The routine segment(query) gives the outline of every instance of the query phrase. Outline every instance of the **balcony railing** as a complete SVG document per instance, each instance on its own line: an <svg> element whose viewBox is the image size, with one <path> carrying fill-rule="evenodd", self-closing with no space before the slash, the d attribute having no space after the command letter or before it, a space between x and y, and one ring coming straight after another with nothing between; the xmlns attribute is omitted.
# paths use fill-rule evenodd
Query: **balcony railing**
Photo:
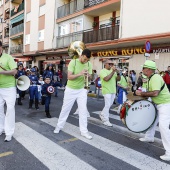
<svg viewBox="0 0 170 170"><path fill-rule="evenodd" d="M106 0L84 0L84 8L90 7L101 3L105 1L108 1Z"/></svg>
<svg viewBox="0 0 170 170"><path fill-rule="evenodd" d="M23 44L20 45L11 47L10 50L10 54L15 54L24 52L23 51Z"/></svg>
<svg viewBox="0 0 170 170"><path fill-rule="evenodd" d="M80 32L76 32L71 34L69 34L62 36L57 37L56 42L57 40L57 48L64 48L69 46L71 42L76 41L76 40L83 41L85 43L95 43L95 42L111 40L118 39L119 37L119 25L115 25L117 26L112 26L104 28L103 28L96 30L85 30Z"/></svg>
<svg viewBox="0 0 170 170"><path fill-rule="evenodd" d="M57 39L57 48L62 48L67 47L71 44L70 43L77 40L82 41L83 37L81 36L83 36L83 32L81 31L79 32L73 33L62 36L57 37L56 41Z"/></svg>
<svg viewBox="0 0 170 170"><path fill-rule="evenodd" d="M84 1L82 0L75 0L71 2L60 7L58 7L57 12L57 18L61 18L68 15L73 14L73 13L78 11L84 9Z"/></svg>
<svg viewBox="0 0 170 170"><path fill-rule="evenodd" d="M16 6L15 8L11 10L11 17L15 15L23 10L24 10L24 3L21 3L18 8Z"/></svg>
<svg viewBox="0 0 170 170"><path fill-rule="evenodd" d="M11 28L10 32L10 36L20 33L24 31L24 24L23 23L21 24L16 26L12 28Z"/></svg>
<svg viewBox="0 0 170 170"><path fill-rule="evenodd" d="M111 40L118 39L119 37L119 25L115 25L117 26L112 26L99 29L95 30L85 31L83 33L83 42L86 43L90 43L102 41Z"/></svg>

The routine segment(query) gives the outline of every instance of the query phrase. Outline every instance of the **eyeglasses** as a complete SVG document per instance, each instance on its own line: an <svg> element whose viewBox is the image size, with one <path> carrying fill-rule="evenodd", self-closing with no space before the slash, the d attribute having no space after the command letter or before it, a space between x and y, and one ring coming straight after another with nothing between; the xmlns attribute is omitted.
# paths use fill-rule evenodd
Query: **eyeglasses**
<svg viewBox="0 0 170 170"><path fill-rule="evenodd" d="M109 63L108 62L109 66L114 65L113 63Z"/></svg>

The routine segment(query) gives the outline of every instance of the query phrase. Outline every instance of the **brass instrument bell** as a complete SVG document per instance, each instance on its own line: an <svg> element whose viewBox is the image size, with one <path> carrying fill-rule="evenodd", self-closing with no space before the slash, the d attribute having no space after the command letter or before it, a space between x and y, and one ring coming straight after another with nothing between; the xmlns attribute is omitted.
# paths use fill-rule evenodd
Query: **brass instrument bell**
<svg viewBox="0 0 170 170"><path fill-rule="evenodd" d="M73 42L72 42L68 48L68 55L73 59L80 58L78 57L82 55L82 52L86 47L84 43L80 41L75 41Z"/></svg>

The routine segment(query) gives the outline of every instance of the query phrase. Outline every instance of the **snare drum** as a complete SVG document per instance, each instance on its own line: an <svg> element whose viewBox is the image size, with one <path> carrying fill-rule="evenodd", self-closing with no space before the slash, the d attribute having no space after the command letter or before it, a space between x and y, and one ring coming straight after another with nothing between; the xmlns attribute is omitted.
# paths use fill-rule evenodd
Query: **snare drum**
<svg viewBox="0 0 170 170"><path fill-rule="evenodd" d="M143 132L149 129L152 125L156 119L157 115L157 110L154 104L151 102L147 100L141 100L137 101L127 100L122 106L120 112L120 118L122 121L127 127L130 131L137 133Z"/></svg>

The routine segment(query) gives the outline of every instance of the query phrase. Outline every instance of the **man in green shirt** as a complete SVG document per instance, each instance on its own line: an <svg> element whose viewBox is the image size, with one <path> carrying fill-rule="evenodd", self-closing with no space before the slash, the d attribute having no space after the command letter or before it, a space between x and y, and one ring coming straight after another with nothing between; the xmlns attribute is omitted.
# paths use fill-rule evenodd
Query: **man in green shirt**
<svg viewBox="0 0 170 170"><path fill-rule="evenodd" d="M55 127L54 133L59 133L59 131L63 128L65 124L71 109L75 101L77 100L79 113L79 123L81 135L87 138L88 139L92 139L92 136L88 133L87 126L87 91L88 90L84 89L84 77L86 76L90 77L90 76L92 73L92 66L89 60L91 56L91 51L88 49L84 49L86 50L83 50L82 54L78 59L74 59L69 63L68 70L68 80L64 96L63 106L62 107L56 128Z"/></svg>
<svg viewBox="0 0 170 170"><path fill-rule="evenodd" d="M5 136L5 141L10 141L14 132L15 126L15 110L16 92L16 83L14 75L17 73L16 67L17 69L17 65L14 60L13 57L7 54L3 53L2 44L1 40L0 42L0 135L5 132L6 138ZM6 115L4 112L4 106L5 102L7 106Z"/></svg>
<svg viewBox="0 0 170 170"><path fill-rule="evenodd" d="M159 157L163 160L170 161L170 131L169 127L170 123L170 94L168 89L163 79L160 75L156 74L155 75L156 65L155 61L147 60L146 61L143 66L143 74L147 76L148 77L148 81L147 92L143 92L138 90L136 91L136 95L146 97L151 97L152 101L157 105L158 115L157 119L154 124L146 133L148 135L144 136L146 137L139 140L149 142L154 142L154 139L155 129L159 118L159 127L161 135L163 145L165 149L165 155Z"/></svg>
<svg viewBox="0 0 170 170"><path fill-rule="evenodd" d="M102 111L99 115L104 125L109 126L111 127L112 125L109 120L109 110L114 101L116 92L116 81L118 81L120 80L120 76L118 75L117 74L116 68L111 60L107 60L104 64L105 68L100 71L100 76L102 88L102 93L104 97L105 103L105 105Z"/></svg>

